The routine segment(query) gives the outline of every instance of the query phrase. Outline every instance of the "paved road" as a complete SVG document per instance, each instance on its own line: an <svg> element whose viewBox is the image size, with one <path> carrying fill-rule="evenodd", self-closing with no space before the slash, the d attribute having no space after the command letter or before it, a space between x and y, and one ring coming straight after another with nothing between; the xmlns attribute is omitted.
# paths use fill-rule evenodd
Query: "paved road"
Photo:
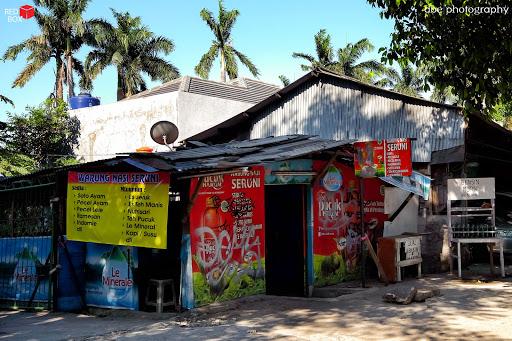
<svg viewBox="0 0 512 341"><path fill-rule="evenodd" d="M466 340L470 339L493 340L512 339L512 281L498 281L486 283L474 281L460 281L444 275L408 281L387 287L378 286L335 298L322 299L318 298L304 299L263 296L258 296L202 308L179 315L170 314L161 316L148 313L111 311L104 317L72 314L50 313L0 312L0 340L202 340L260 340L273 339L296 340L426 340L438 339L449 340ZM415 303L405 306L389 304L382 301L382 295L391 289L412 287L439 287L442 295L422 303Z"/></svg>

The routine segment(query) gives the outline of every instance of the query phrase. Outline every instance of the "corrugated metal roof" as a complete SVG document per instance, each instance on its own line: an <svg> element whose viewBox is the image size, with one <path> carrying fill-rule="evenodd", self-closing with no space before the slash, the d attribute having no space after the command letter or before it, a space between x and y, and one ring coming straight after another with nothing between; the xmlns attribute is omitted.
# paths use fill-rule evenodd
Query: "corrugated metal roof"
<svg viewBox="0 0 512 341"><path fill-rule="evenodd" d="M311 154L334 150L338 152L340 157L352 157L352 149L351 144L353 140L336 141L323 139L317 136L301 135L290 135L286 136L272 137L213 145L196 147L184 147L180 150L174 152L152 153L133 153L109 159L86 163L63 167L47 169L42 171L17 177L0 178L0 187L12 186L13 181L34 178L45 175L72 170L80 171L97 169L112 166L118 166L123 163L147 172L162 171L176 172L189 175L193 175L197 172L203 171L236 168L311 156Z"/></svg>
<svg viewBox="0 0 512 341"><path fill-rule="evenodd" d="M189 76L186 76L167 82L161 85L129 97L123 100L127 100L141 98L177 91L187 92L207 96L209 96L250 103L257 103L272 95L280 89L278 86L251 79L241 78L232 80L227 83L218 82Z"/></svg>
<svg viewBox="0 0 512 341"><path fill-rule="evenodd" d="M342 147L353 142L352 140L335 141L323 139L316 136L300 135L288 135L290 136L270 137L265 138L194 148L189 148L172 152L146 154L134 153L129 156L140 162L157 169L184 172L188 172L196 170L221 169L254 165L269 162L279 161L307 156L311 154ZM348 151L346 155L351 155Z"/></svg>
<svg viewBox="0 0 512 341"><path fill-rule="evenodd" d="M315 69L275 94L238 115L196 135L189 138L191 140L222 140L225 135L231 140L234 136L228 134L232 132L252 138L296 134L317 135L326 139L343 140L350 139L365 140L407 137L416 139L413 143L413 161L418 162L429 162L432 152L464 144L465 119L461 113L462 108L433 102L423 99L409 96L373 86L345 76L338 75L323 69Z"/></svg>

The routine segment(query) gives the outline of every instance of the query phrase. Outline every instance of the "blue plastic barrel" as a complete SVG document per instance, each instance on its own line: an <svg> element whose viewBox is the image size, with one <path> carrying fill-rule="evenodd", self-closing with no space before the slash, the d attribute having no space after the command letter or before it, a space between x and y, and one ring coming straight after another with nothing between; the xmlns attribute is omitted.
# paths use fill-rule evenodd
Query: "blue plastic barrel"
<svg viewBox="0 0 512 341"><path fill-rule="evenodd" d="M61 267L58 274L57 295L57 311L77 311L82 309L80 290L85 289L85 269L86 247L86 243L83 242L67 241L65 243L68 250L71 262L70 263L63 246L59 244L58 253L58 261ZM79 283L74 280L73 268Z"/></svg>
<svg viewBox="0 0 512 341"><path fill-rule="evenodd" d="M78 109L83 108L100 105L100 99L96 97L92 97L91 94L87 93L80 93L78 96L74 96L69 99L69 102L71 109Z"/></svg>

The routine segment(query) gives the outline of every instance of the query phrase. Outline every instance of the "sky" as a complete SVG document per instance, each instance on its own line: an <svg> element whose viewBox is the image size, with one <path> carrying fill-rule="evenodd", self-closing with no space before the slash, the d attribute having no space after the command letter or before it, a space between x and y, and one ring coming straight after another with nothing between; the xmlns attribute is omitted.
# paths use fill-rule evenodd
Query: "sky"
<svg viewBox="0 0 512 341"><path fill-rule="evenodd" d="M228 9L237 8L240 14L232 32L233 46L247 55L260 70L259 80L280 85L278 76L283 74L293 81L306 73L300 69L301 61L291 56L294 51L315 54L313 36L321 29L326 29L330 35L333 46L337 49L364 38L369 38L376 48L362 59L379 58L378 48L389 45L393 22L379 18L379 11L363 0L226 0L224 6ZM92 0L84 14L85 19L101 17L114 23L110 8L120 11L127 11L133 16L140 16L144 25L148 26L154 33L171 39L175 45L175 51L165 57L179 69L181 74L195 76L194 67L211 44L213 34L199 16L200 9L207 8L217 15L218 4L217 0L145 0ZM55 65L53 60L40 71L22 88L11 88L13 81L26 64L27 54L21 53L15 61L0 61L0 93L14 101L15 108L0 102L0 121L6 120L6 112L23 113L26 106L37 106L53 91L55 76ZM30 0L0 0L0 56L10 46L38 33L38 27L33 19L14 22L10 10L16 11L22 5L34 3ZM93 96L100 97L102 104L116 102L116 78L114 67L108 67L94 82ZM217 59L210 74L210 80L220 80ZM245 67L239 65L239 76L254 78ZM79 52L78 57L83 60L90 49L84 46ZM161 84L148 81L149 87Z"/></svg>

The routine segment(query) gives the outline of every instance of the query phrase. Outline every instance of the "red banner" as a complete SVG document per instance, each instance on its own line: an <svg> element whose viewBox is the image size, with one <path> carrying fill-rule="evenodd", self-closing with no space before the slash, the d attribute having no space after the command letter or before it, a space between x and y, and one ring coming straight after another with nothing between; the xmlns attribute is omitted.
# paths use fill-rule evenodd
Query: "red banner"
<svg viewBox="0 0 512 341"><path fill-rule="evenodd" d="M396 176L411 176L412 172L412 168L411 151L412 151L410 139L395 139L391 140L385 140L362 142L354 143L355 150L354 159L354 164L355 174L360 177L370 178L373 177Z"/></svg>
<svg viewBox="0 0 512 341"><path fill-rule="evenodd" d="M332 181L318 181L313 188L314 237L313 242L315 286L328 285L355 278L359 272L359 262L361 229L360 198L359 181L351 167L335 162L334 167L340 176L332 174L336 171L330 167L324 178L330 179L337 178L341 179L339 188L331 186ZM365 228L372 240L382 235L383 226L386 216L383 212L384 205L383 184L379 179L366 179L364 183L364 216ZM326 164L322 161L315 161L313 167L315 171L320 172Z"/></svg>
<svg viewBox="0 0 512 341"><path fill-rule="evenodd" d="M246 295L264 292L264 257L265 253L264 242L264 167L253 167L251 171L204 177L203 182L194 203L190 216L191 251L194 259L193 264L194 298L197 306L215 301L231 299ZM198 178L191 180L191 193L193 193L198 183Z"/></svg>
<svg viewBox="0 0 512 341"><path fill-rule="evenodd" d="M388 140L385 142L386 150L385 148L386 168L386 176L411 176L412 172L411 149L411 144L410 139L397 139L393 140Z"/></svg>

